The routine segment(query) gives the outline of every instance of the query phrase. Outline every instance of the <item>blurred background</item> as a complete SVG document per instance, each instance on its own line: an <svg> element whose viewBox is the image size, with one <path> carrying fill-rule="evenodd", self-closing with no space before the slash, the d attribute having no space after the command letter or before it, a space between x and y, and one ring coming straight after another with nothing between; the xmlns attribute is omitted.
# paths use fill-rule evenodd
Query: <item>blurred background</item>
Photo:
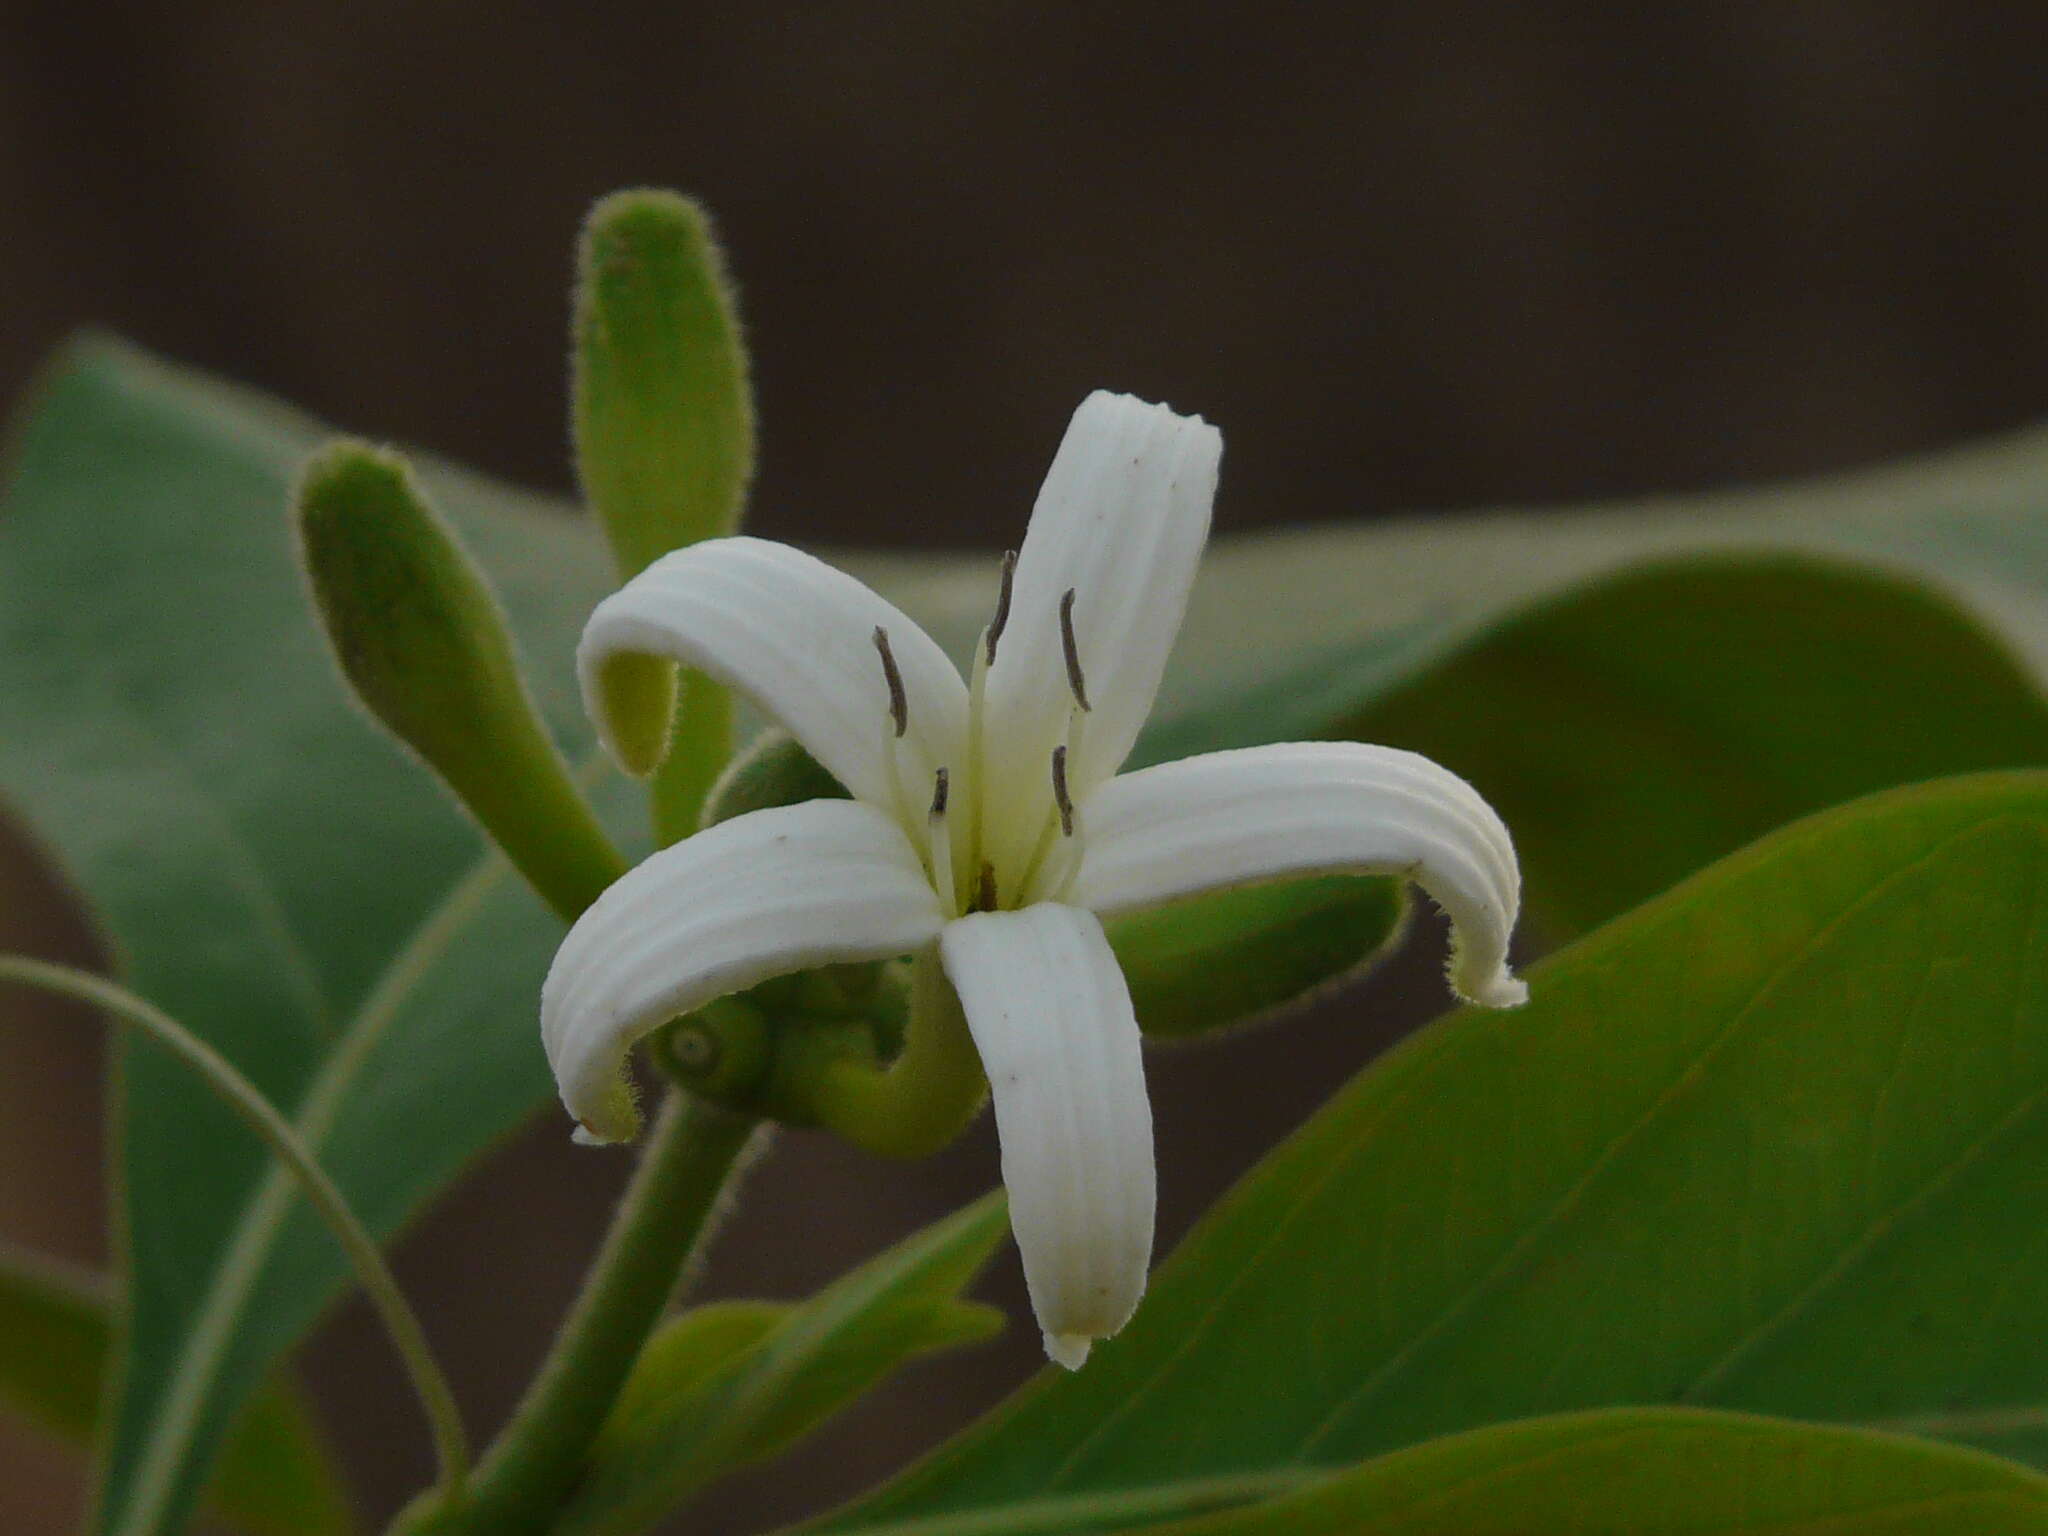
<svg viewBox="0 0 2048 1536"><path fill-rule="evenodd" d="M618 185L669 184L700 195L719 216L750 324L763 435L754 528L793 540L998 548L1015 537L1069 409L1092 386L1123 388L1208 415L1229 437L1220 528L1637 494L1829 470L2001 430L2048 413L2048 14L2030 0L1865 0L1535 7L1499 0L1349 6L946 3L689 6L194 0L176 7L0 3L0 401L17 401L46 349L87 321L286 396L354 430L430 447L548 491L568 490L563 373L569 252L584 207ZM495 1154L403 1240L399 1261L481 1426L507 1411L594 1242L626 1160L572 1152L552 1117ZM1404 960L1299 1022L1156 1058L1163 1247L1242 1169L1384 1044L1441 1008L1437 929L1424 923ZM706 1294L798 1295L994 1181L988 1127L932 1164L887 1167L811 1135L784 1136L710 1266ZM54 1011L0 1033L0 1235L83 1263L105 1263L95 1025ZM1016 1319L1000 1344L915 1371L785 1464L716 1490L687 1524L703 1536L756 1529L821 1508L961 1425L1038 1361L1012 1254L985 1287ZM303 1363L369 1515L387 1514L429 1471L412 1405L365 1309L350 1301L319 1330ZM43 869L0 827L0 944L92 964L92 942ZM0 1529L35 1536L75 1526L81 1485L67 1452L0 1430Z"/></svg>

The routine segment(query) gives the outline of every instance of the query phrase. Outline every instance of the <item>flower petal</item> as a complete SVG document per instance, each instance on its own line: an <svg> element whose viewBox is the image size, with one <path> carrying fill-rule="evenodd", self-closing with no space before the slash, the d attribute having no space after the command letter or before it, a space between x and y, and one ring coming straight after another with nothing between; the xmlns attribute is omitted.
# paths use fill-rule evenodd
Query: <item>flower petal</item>
<svg viewBox="0 0 2048 1536"><path fill-rule="evenodd" d="M1150 711L1207 536L1222 447L1221 433L1201 420L1125 396L1096 392L1078 407L1043 484L1017 562L1008 617L987 677L986 700L992 794L1008 805L1050 806L1049 759L1075 708L1061 618L1062 600L1072 590L1071 626L1080 676L1088 705L1065 769L1076 796L1113 774L1124 760Z"/></svg>
<svg viewBox="0 0 2048 1536"><path fill-rule="evenodd" d="M967 694L954 665L914 621L855 579L790 546L744 536L701 542L659 559L598 606L586 627L577 658L586 707L613 756L625 761L607 699L607 667L618 657L644 652L685 663L748 695L798 739L854 796L893 811L905 792L919 809L929 797L935 768L957 758L964 740ZM895 783L891 686L874 635L883 629L901 684L909 785Z"/></svg>
<svg viewBox="0 0 2048 1536"><path fill-rule="evenodd" d="M1519 871L1509 833L1489 805L1463 780L1416 753L1354 743L1324 742L1263 746L1194 757L1129 774L1104 785L1081 809L1086 851L1067 899L1101 912L1143 906L1207 889L1277 876L1324 872L1390 873L1412 877L1449 915L1456 929L1450 979L1460 996L1489 1007L1516 1006L1528 990L1507 971L1507 948L1519 906Z"/></svg>
<svg viewBox="0 0 2048 1536"><path fill-rule="evenodd" d="M940 938L942 964L958 995L992 1089L1013 1226L1034 1308L1051 1358L1070 1369L1078 1369L1094 1340L1117 1333L1135 1309L1144 1288L1153 1237L1155 1186L1152 1128L1137 1026L1126 985L1097 918L1073 907L1040 903L1020 910L969 915L948 925Z"/></svg>
<svg viewBox="0 0 2048 1536"><path fill-rule="evenodd" d="M578 920L560 946L542 990L543 1041L564 1105L592 1140L627 1140L638 1128L623 1073L625 1055L636 1040L668 1019L775 976L828 963L891 957L929 943L943 922L933 890L904 834L889 816L857 801L832 800L764 810L732 818L653 855L612 885Z"/></svg>

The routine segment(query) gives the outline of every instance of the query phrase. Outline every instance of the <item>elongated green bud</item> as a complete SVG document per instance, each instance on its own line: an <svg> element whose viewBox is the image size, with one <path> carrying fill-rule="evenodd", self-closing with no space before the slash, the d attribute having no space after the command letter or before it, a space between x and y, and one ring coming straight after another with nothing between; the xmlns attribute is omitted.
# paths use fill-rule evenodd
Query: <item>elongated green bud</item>
<svg viewBox="0 0 2048 1536"><path fill-rule="evenodd" d="M574 434L582 490L610 540L622 578L629 578L668 550L735 531L754 468L754 423L747 362L729 281L706 214L695 203L673 192L642 189L615 193L596 203L585 224L580 253L574 329Z"/></svg>
<svg viewBox="0 0 2048 1536"><path fill-rule="evenodd" d="M706 213L694 202L673 192L638 188L600 199L586 220L579 256L572 348L573 429L580 484L611 545L622 580L630 578L669 550L736 531L754 468L754 422L747 359L729 280ZM658 837L666 844L688 833L730 744L731 704L724 689L701 677L691 677L676 719L676 669L668 662L638 655L620 658L607 679L621 720L658 744L673 730L672 745L652 786Z"/></svg>
<svg viewBox="0 0 2048 1536"><path fill-rule="evenodd" d="M368 710L437 773L548 903L566 918L577 915L624 869L533 706L517 664L505 618L486 580L430 505L399 455L346 439L327 446L308 463L295 493L293 512L316 607L342 672Z"/></svg>

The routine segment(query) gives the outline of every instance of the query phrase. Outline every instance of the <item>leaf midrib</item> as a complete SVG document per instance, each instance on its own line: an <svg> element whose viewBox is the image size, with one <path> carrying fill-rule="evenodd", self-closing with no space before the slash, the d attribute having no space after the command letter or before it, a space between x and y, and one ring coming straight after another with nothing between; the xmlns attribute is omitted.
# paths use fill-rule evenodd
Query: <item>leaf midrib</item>
<svg viewBox="0 0 2048 1536"><path fill-rule="evenodd" d="M1340 1402L1305 1436L1293 1466L1306 1467L1316 1444L1340 1420L1387 1383L1412 1356L1500 1284L1527 1252L1547 1237L1626 1147L1644 1132L1702 1063L1725 1045L1752 1009L1810 958L1810 953L1887 887L1946 854L1954 844L2011 815L2002 809L1954 830L1850 900L1783 961L1697 1056L1691 1068L1677 1075L1634 1125L1613 1141L1586 1173L1475 1282L1414 1334L1363 1383ZM1286 1214L1268 1224L1265 1237L1230 1281L1191 1322L1177 1346L1073 1447L1045 1479L1047 1489L1059 1487L1101 1440L1128 1418L1169 1378L1177 1361L1190 1351L1221 1314L1228 1297L1252 1275L1265 1255L1312 1206L1323 1188L1359 1155L1371 1138L1369 1127L1338 1154L1331 1156L1313 1182L1301 1187ZM1396 1102L1419 1090L1420 1083L1407 1085Z"/></svg>
<svg viewBox="0 0 2048 1536"><path fill-rule="evenodd" d="M1336 1404L1303 1441L1299 1456L1311 1457L1317 1444L1357 1407L1370 1400L1419 1351L1500 1286L1540 1244L1549 1239L1623 1156L1685 1095L1704 1086L1710 1064L1739 1037L1746 1022L1864 909L1945 856L1958 844L2012 817L2002 812L1948 833L1913 859L1864 889L1790 952L1633 1123L1596 1156L1579 1179L1468 1290L1417 1333L1375 1373ZM2048 1096L2048 1087L2030 1096L2032 1102ZM1937 1184L1949 1170L1943 1168L1928 1183ZM1927 1191L1923 1188L1903 1203L1909 1204ZM1732 1352L1739 1351L1750 1337L1747 1333Z"/></svg>

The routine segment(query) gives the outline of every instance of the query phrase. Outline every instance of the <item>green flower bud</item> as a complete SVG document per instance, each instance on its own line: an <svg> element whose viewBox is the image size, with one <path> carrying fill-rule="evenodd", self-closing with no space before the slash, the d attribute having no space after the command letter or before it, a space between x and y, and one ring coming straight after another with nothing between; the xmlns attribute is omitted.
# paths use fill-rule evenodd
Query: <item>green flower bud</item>
<svg viewBox="0 0 2048 1536"><path fill-rule="evenodd" d="M629 189L601 199L588 216L581 243L574 326L574 434L581 487L612 546L622 577L631 577L665 552L736 530L753 469L754 423L747 362L730 284L706 214L693 202L671 191Z"/></svg>
<svg viewBox="0 0 2048 1536"><path fill-rule="evenodd" d="M693 202L673 192L644 189L618 192L597 202L586 221L580 249L572 344L573 433L582 492L606 533L622 578L630 578L670 550L736 531L754 464L754 421L747 360L732 291L707 215ZM694 828L707 789L729 749L732 704L725 690L698 674L687 678L678 712L676 668L665 660L636 654L615 658L604 681L626 766L637 772L658 768L652 786L658 839L668 844Z"/></svg>
<svg viewBox="0 0 2048 1536"><path fill-rule="evenodd" d="M547 902L566 918L579 914L624 868L537 714L517 664L505 618L486 580L436 513L398 454L346 439L323 448L306 466L293 497L293 514L315 606L340 667L359 701L443 780Z"/></svg>

